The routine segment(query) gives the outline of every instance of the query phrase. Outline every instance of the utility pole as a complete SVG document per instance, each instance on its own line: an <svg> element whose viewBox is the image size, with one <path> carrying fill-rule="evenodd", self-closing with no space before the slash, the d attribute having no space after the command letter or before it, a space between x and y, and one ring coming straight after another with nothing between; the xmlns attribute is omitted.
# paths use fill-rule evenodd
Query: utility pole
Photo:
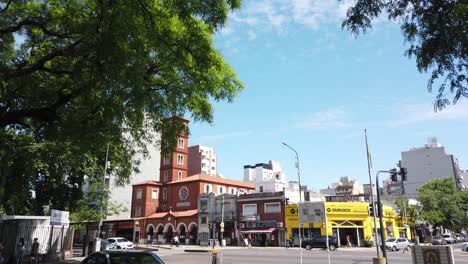
<svg viewBox="0 0 468 264"><path fill-rule="evenodd" d="M302 234L301 230L302 228L301 223L300 214L299 210L301 209L302 199L302 191L300 178L300 174L299 157L297 151L293 148L284 142L281 143L284 145L293 151L294 151L296 159L296 165L298 177L299 191L299 199L298 212L299 232L299 244L300 260L300 264L303 264L302 249Z"/></svg>
<svg viewBox="0 0 468 264"><path fill-rule="evenodd" d="M379 216L380 228L381 241L382 249L381 247L383 258L385 258L386 263L388 263L387 256L385 240L384 228L383 221L383 207L380 199L379 184L379 174L382 172L384 172L389 173L390 171L378 171L376 175L376 183L377 199Z"/></svg>
<svg viewBox="0 0 468 264"><path fill-rule="evenodd" d="M222 194L222 206L221 204L222 212L221 228L220 232L221 230L221 247L223 242L224 236L224 194Z"/></svg>
<svg viewBox="0 0 468 264"><path fill-rule="evenodd" d="M365 128L365 133L366 151L367 155L368 173L370 183L371 193L371 202L374 209L373 219L374 225L374 230L375 242L377 254L377 258L381 257L380 256L379 252L378 237L377 227L376 220L376 212L375 208L376 208L374 200L373 189L373 185L371 173L371 169L372 165L371 162L371 158L368 146L367 136L367 132ZM378 193L378 188L377 191Z"/></svg>

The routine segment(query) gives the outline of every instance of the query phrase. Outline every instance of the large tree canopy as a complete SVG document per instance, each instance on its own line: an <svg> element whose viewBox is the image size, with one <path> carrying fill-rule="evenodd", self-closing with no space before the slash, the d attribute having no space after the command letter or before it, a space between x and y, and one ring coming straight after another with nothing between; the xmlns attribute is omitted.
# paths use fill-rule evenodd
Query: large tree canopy
<svg viewBox="0 0 468 264"><path fill-rule="evenodd" d="M405 55L416 58L416 64L419 71L425 72L431 69L432 73L428 83L428 90L432 91L434 82L441 77L440 84L434 105L435 109L441 109L450 103L448 95L453 93L453 104L461 97L468 98L467 74L468 68L468 2L460 0L358 0L356 4L348 10L347 17L342 25L356 34L371 28L372 20L385 12L390 20L402 21L402 30L405 40L412 44L406 51Z"/></svg>
<svg viewBox="0 0 468 264"><path fill-rule="evenodd" d="M110 173L119 176L119 183L126 183L138 163L134 158L136 153L145 153L145 145L159 143L153 135L164 134L169 140L162 147L166 153L173 148L176 136L183 128L181 122L162 122L167 117L190 115L194 120L211 122L213 113L211 102L215 100L232 100L242 87L233 70L214 47L212 38L215 31L224 25L230 11L239 8L240 0L201 1L195 0L60 0L40 1L0 0L0 203L8 214L26 214L41 213L45 204L57 209L73 209L73 204L68 201L81 198L81 189L84 175L102 175L106 146L109 145Z"/></svg>
<svg viewBox="0 0 468 264"><path fill-rule="evenodd" d="M418 200L422 206L421 211L423 218L429 223L435 226L443 226L443 227L453 231L459 231L468 228L468 216L466 215L468 211L468 192L464 192L457 189L452 178L447 178L443 179L436 179L428 182L418 188Z"/></svg>

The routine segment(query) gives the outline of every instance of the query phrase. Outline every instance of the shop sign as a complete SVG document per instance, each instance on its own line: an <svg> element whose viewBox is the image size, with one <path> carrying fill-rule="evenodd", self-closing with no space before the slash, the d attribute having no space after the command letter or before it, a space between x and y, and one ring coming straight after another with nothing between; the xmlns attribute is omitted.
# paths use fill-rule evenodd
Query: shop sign
<svg viewBox="0 0 468 264"><path fill-rule="evenodd" d="M178 207L186 207L190 206L190 202L180 202L175 205Z"/></svg>
<svg viewBox="0 0 468 264"><path fill-rule="evenodd" d="M265 221L247 222L246 225L249 228L269 228L276 227L276 221L274 220L265 220Z"/></svg>

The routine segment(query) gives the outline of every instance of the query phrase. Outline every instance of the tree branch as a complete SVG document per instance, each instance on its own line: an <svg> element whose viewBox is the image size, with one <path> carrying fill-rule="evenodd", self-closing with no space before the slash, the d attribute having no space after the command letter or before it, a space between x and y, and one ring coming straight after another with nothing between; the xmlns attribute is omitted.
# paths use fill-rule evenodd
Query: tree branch
<svg viewBox="0 0 468 264"><path fill-rule="evenodd" d="M39 69L42 69L44 64L49 61L57 57L62 56L68 56L72 55L76 53L76 47L82 42L78 41L66 47L59 48L53 51L49 54L39 59L34 63L24 67L20 67L10 72L6 72L4 75L4 79L7 80L13 78L18 77L29 74Z"/></svg>
<svg viewBox="0 0 468 264"><path fill-rule="evenodd" d="M9 7L9 6L12 2L12 0L9 0L5 7L1 10L0 9L0 13L5 13Z"/></svg>

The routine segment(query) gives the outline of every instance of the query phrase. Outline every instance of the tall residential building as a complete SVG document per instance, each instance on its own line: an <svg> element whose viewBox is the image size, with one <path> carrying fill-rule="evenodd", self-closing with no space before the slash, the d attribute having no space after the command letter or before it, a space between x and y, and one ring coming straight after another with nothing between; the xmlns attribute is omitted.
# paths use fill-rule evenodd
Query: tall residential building
<svg viewBox="0 0 468 264"><path fill-rule="evenodd" d="M271 160L267 163L258 163L254 165L244 165L244 181L251 182L255 184L256 192L276 192L283 191L283 189L287 187L286 179L285 175L282 171L280 164L276 161Z"/></svg>
<svg viewBox="0 0 468 264"><path fill-rule="evenodd" d="M267 163L258 163L254 165L244 165L244 181L253 183L255 186L255 191L258 193L283 192L289 203L298 203L300 199L299 193L301 193L302 201L320 201L322 196L319 194L308 191L306 186L301 186L301 191L299 191L299 184L295 181L287 181L286 176L282 171L281 164L277 161L271 160Z"/></svg>
<svg viewBox="0 0 468 264"><path fill-rule="evenodd" d="M189 157L188 162L188 175L194 175L198 174L214 176L218 176L217 163L217 157L215 152L213 148L208 147L199 145L195 145L188 148L188 153Z"/></svg>
<svg viewBox="0 0 468 264"><path fill-rule="evenodd" d="M430 138L424 147L413 148L408 151L403 151L401 154L401 165L407 169L407 179L404 183L405 194L411 196L417 196L417 188L429 181L438 178L446 178L448 177L453 178L458 187L461 189L463 184L460 171L457 160L455 159L453 155L447 153L444 147L439 144L436 138Z"/></svg>

